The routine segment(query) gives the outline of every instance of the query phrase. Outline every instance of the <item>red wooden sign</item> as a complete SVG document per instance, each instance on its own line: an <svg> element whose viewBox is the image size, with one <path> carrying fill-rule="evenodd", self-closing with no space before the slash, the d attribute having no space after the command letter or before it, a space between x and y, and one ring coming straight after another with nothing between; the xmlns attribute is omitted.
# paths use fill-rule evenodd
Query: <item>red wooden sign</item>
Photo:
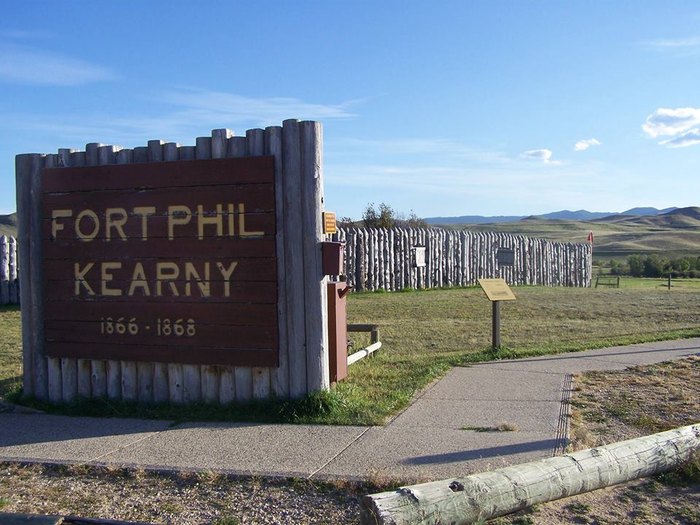
<svg viewBox="0 0 700 525"><path fill-rule="evenodd" d="M42 241L44 272L45 350L48 356L156 362L276 367L278 361L276 234L273 156L71 168L44 169L42 180Z"/></svg>

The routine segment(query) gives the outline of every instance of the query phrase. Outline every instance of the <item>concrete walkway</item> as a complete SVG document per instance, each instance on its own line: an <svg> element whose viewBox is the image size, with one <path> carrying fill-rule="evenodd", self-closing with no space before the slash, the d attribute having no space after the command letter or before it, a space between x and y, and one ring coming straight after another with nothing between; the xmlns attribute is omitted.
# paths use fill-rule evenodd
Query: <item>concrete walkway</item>
<svg viewBox="0 0 700 525"><path fill-rule="evenodd" d="M394 478L417 480L446 478L546 457L562 452L566 442L568 405L572 373L593 370L615 370L700 354L700 338L694 338L511 361L490 362L452 370L415 399L412 405L385 427L347 427L229 423L185 423L109 418L82 418L13 412L0 412L0 461L15 461L133 466L158 469L213 470L245 475L290 476L321 479ZM476 431L481 427L494 427L504 423L517 430L507 432Z"/></svg>

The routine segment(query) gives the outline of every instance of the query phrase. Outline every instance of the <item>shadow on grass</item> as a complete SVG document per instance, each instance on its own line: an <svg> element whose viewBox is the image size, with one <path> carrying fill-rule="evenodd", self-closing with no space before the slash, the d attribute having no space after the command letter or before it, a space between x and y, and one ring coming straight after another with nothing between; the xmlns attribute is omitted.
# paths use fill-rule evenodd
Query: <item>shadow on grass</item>
<svg viewBox="0 0 700 525"><path fill-rule="evenodd" d="M20 394L22 382L22 377L19 375L13 376L2 379L0 379L0 398L5 398L9 400L18 399Z"/></svg>
<svg viewBox="0 0 700 525"><path fill-rule="evenodd" d="M317 392L297 400L275 400L253 401L243 404L218 405L202 403L179 405L116 401L103 398L97 399L79 399L70 403L50 403L31 398L23 399L18 391L7 397L8 401L20 404L52 414L87 417L112 417L168 420L178 423L190 421L218 421L264 423L311 424L351 424L348 414L349 408L344 399L334 391Z"/></svg>

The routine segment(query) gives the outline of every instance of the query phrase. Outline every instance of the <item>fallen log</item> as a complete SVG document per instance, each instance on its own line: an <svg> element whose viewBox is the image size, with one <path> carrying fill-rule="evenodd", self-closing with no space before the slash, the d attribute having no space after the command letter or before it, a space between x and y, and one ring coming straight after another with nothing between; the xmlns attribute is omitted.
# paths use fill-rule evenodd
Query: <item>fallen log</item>
<svg viewBox="0 0 700 525"><path fill-rule="evenodd" d="M465 525L515 512L539 503L550 501L672 470L687 462L700 448L700 423L669 431L551 458L458 478L403 487L393 491L364 496L362 500L361 521L362 525Z"/></svg>

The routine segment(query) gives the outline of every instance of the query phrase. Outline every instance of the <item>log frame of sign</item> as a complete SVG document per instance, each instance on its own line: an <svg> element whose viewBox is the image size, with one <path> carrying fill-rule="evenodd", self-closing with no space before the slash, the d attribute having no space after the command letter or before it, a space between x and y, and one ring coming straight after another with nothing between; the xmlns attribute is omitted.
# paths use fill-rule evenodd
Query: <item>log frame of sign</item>
<svg viewBox="0 0 700 525"><path fill-rule="evenodd" d="M403 487L395 491L363 496L360 522L364 525L393 525L444 524L465 525L515 512L534 505L665 472L681 466L700 450L700 423L669 431L551 458L464 477Z"/></svg>

